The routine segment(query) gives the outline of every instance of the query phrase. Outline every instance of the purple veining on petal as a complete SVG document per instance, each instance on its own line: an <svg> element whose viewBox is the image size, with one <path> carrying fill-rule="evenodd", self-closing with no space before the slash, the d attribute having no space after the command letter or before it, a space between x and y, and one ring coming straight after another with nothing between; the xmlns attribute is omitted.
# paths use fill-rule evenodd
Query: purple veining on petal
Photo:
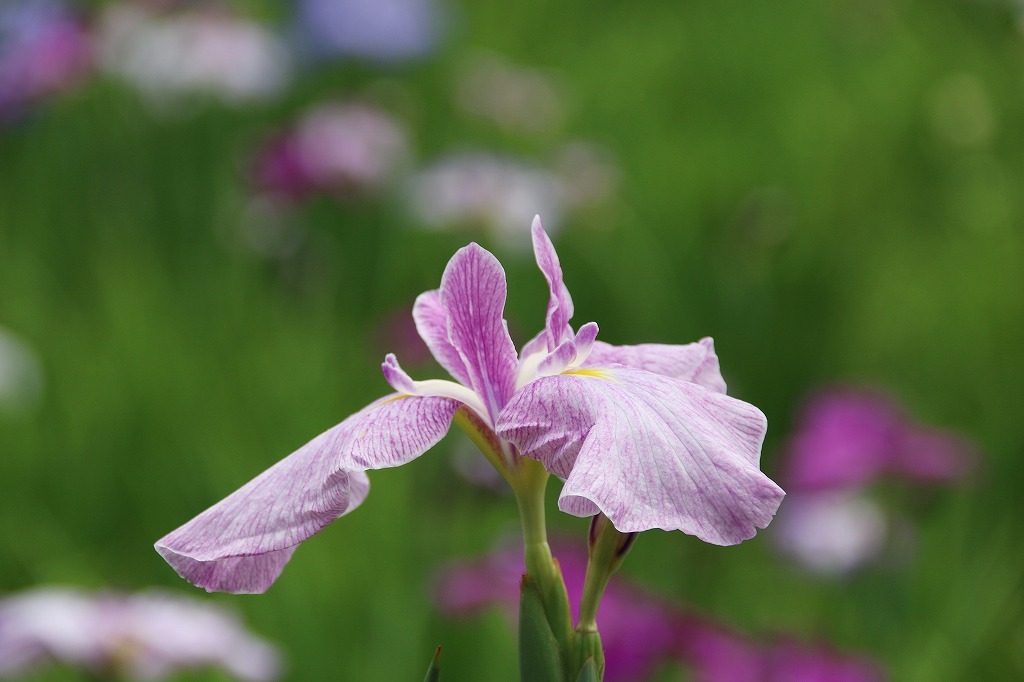
<svg viewBox="0 0 1024 682"><path fill-rule="evenodd" d="M647 344L615 346L599 341L595 342L585 366L622 365L698 384L710 390L722 393L726 393L726 384L720 373L718 358L714 349L713 340L708 336L697 342L683 345Z"/></svg>
<svg viewBox="0 0 1024 682"><path fill-rule="evenodd" d="M192 520L159 540L155 548L181 576L208 591L250 593L266 591L279 575L298 544L362 503L368 492L367 470L399 466L421 455L446 434L459 403L451 399L390 396L381 399L316 438Z"/></svg>
<svg viewBox="0 0 1024 682"><path fill-rule="evenodd" d="M759 470L760 450L766 428L765 415L751 405L694 384L638 370L623 368L589 370L538 379L522 388L503 410L496 424L496 433L516 445L522 454L540 460L549 471L566 480L558 503L561 510L580 517L603 512L621 532L636 532L654 528L681 530L713 544L735 544L751 537L770 522L785 493Z"/></svg>
<svg viewBox="0 0 1024 682"><path fill-rule="evenodd" d="M552 352L564 341L573 337L569 322L574 312L572 299L564 283L562 271L556 251L541 222L540 216L535 216L531 229L536 261L549 286L550 294L546 317L546 334L548 350Z"/></svg>
<svg viewBox="0 0 1024 682"><path fill-rule="evenodd" d="M470 386L471 382L470 376L459 352L449 340L447 315L441 303L439 290L423 292L416 300L413 309L413 315L419 334L436 360L451 376L464 385Z"/></svg>
<svg viewBox="0 0 1024 682"><path fill-rule="evenodd" d="M518 362L516 350L505 325L503 317L507 288L504 270L496 258L477 244L473 243L458 251L449 262L443 274L440 290L440 300L447 317L448 340L459 353L469 379L469 386L481 397L492 421L514 392Z"/></svg>

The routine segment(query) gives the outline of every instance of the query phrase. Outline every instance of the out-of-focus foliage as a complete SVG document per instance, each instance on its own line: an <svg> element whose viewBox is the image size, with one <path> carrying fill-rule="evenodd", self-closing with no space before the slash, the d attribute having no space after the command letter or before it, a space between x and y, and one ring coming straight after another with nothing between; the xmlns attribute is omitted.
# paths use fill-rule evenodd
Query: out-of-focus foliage
<svg viewBox="0 0 1024 682"><path fill-rule="evenodd" d="M727 550L678 534L646 533L622 570L656 592L749 634L781 632L873 657L897 680L1011 679L1024 676L1024 545L1020 543L1024 383L1024 40L1019 6L987 0L880 0L608 3L449 3L438 52L411 62L324 59L294 48L302 33L274 3L241 3L296 52L277 97L239 106L202 94L177 107L158 107L106 70L0 121L0 331L24 349L20 375L29 395L19 407L0 389L0 593L51 583L134 590L153 585L192 592L154 552L151 543L316 434L389 390L378 371L384 353L409 341L395 336L392 314L438 283L449 254L472 238L495 250L508 269L510 327L520 344L542 324L546 290L530 258L495 230L424 228L399 181L383 194L318 194L299 203L256 197L251 168L259 145L321 102L370 101L402 121L416 169L452 153L480 150L554 169L563 143L584 139L600 145L617 165L613 198L565 211L556 240L580 321L598 320L605 341L682 343L712 334L732 394L760 406L770 418L762 468L777 479L784 444L803 396L825 382L886 386L920 421L957 430L976 441L982 460L972 480L940 490L885 489L908 515L904 553L850 576L827 578L805 572L778 556L768 535ZM290 679L418 680L437 643L444 646L444 680L471 680L500 665L514 678L515 644L500 612L460 624L430 606L434 571L448 560L483 553L516 524L512 500L468 486L452 468L457 433L411 466L374 474L366 505L302 546L278 583L262 597L207 596L243 611L251 627L286 650ZM565 98L553 127L524 131L496 125L464 107L460 77L483 52L548 75ZM557 513L552 489L550 523L561 532L583 534L587 523ZM534 211L523 207L523 240Z"/></svg>

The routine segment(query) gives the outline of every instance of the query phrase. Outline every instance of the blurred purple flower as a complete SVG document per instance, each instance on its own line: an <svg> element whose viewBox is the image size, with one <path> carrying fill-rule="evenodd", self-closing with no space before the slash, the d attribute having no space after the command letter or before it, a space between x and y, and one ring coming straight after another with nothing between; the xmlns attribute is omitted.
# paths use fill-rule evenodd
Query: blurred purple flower
<svg viewBox="0 0 1024 682"><path fill-rule="evenodd" d="M229 105L267 99L279 93L287 81L289 74L288 54L282 42L262 26L215 9L157 13L138 5L120 4L108 7L101 16L97 41L101 68L125 80L139 90L148 102L161 110L180 105L185 98L198 94L212 94Z"/></svg>
<svg viewBox="0 0 1024 682"><path fill-rule="evenodd" d="M324 104L311 109L290 129L275 136L257 153L253 166L254 183L263 191L295 200L303 199L314 193L321 192L342 196L381 190L408 158L409 152L406 134L397 121L384 111L366 104Z"/></svg>
<svg viewBox="0 0 1024 682"><path fill-rule="evenodd" d="M435 49L441 36L444 14L439 0L297 0L298 33L302 45L318 56L352 57L385 62L409 60L423 57Z"/></svg>
<svg viewBox="0 0 1024 682"><path fill-rule="evenodd" d="M867 494L866 488L882 478L895 478L914 483L949 483L967 476L977 460L976 448L964 438L947 431L930 428L911 421L894 398L882 392L840 387L826 390L812 396L802 412L788 446L784 468L791 495L780 514L773 533L778 546L810 571L845 575L880 555L897 525L889 512Z"/></svg>
<svg viewBox="0 0 1024 682"><path fill-rule="evenodd" d="M826 647L778 639L765 645L678 607L619 578L607 587L597 617L606 659L605 682L639 682L650 678L665 662L678 661L689 667L701 682L876 682L884 678L877 665L863 658L839 654ZM513 623L517 613L520 579L525 570L520 547L513 547L495 552L481 559L451 564L441 572L436 584L434 598L441 611L457 616L470 616L495 605L503 609ZM556 542L552 548L563 573L573 612L578 608L578 600L583 588L587 558L586 551L566 542Z"/></svg>
<svg viewBox="0 0 1024 682"><path fill-rule="evenodd" d="M237 617L215 605L169 593L153 591L130 595L110 592L90 593L72 588L51 587L37 589L10 596L0 601L0 677L25 674L44 663L55 662L99 673L114 672L139 680L160 680L187 669L219 667L238 680L261 682L277 679L280 667L279 657L274 647L248 632Z"/></svg>
<svg viewBox="0 0 1024 682"><path fill-rule="evenodd" d="M55 0L11 0L0 4L0 115L15 114L27 105L41 98L61 91L76 84L90 71L92 63L90 41L82 25L63 5Z"/></svg>
<svg viewBox="0 0 1024 682"><path fill-rule="evenodd" d="M966 440L949 432L925 427L911 421L893 398L881 392L839 387L827 390L812 397L800 416L787 449L786 480L793 489L831 489L863 486L882 476L890 475L920 482L950 482L967 475L976 459L976 449Z"/></svg>

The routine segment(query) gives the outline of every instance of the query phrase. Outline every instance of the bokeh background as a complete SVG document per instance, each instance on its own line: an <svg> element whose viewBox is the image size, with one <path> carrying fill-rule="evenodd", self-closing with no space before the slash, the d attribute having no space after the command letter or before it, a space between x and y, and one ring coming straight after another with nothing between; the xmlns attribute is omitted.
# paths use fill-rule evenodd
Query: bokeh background
<svg viewBox="0 0 1024 682"><path fill-rule="evenodd" d="M1024 7L1012 0L748 0L744 2L346 2L131 3L67 5L3 0L0 18L19 6L56 6L73 36L33 52L25 17L0 21L0 457L0 594L51 584L134 590L157 585L230 607L286 654L289 680L419 680L439 643L447 680L514 679L514 632L499 609L462 620L439 613L431 590L446 563L486 553L517 528L513 499L468 480L458 432L413 465L372 474L373 492L362 507L301 547L277 584L263 596L206 595L185 583L152 551L153 542L321 431L388 391L378 363L393 350L419 379L442 375L411 336L408 312L417 293L436 287L449 255L473 239L501 258L511 282L507 316L518 344L542 326L547 291L529 252L528 229L534 212L548 220L575 300L578 323L596 319L606 341L682 343L713 335L731 393L762 408L770 422L761 468L782 484L786 446L808 394L835 384L888 390L919 423L952 429L976 443L972 474L936 487L889 481L873 492L902 528L874 560L840 572L811 571L779 552L769 529L740 547L714 548L682 534L645 533L622 570L625 579L751 637L789 636L872 659L894 680L1002 680L1024 678L1024 545L1022 537L1024 358ZM557 512L555 483L549 491L552 531L582 538L587 522ZM69 668L49 668L24 679L85 680ZM687 666L669 661L658 679L689 679ZM200 24L203 40L187 33L182 16ZM179 679L224 680L219 672L199 672ZM29 49L31 68L16 64L16 49ZM170 39L149 26L177 26Z"/></svg>

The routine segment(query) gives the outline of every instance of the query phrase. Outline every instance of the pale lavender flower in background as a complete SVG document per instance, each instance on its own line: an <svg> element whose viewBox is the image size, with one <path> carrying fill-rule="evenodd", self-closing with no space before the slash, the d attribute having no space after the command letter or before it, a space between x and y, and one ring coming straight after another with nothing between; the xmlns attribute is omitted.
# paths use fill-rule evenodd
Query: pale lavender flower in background
<svg viewBox="0 0 1024 682"><path fill-rule="evenodd" d="M560 227L565 209L567 190L564 182L556 173L523 161L482 152L460 152L443 157L413 175L408 184L408 197L410 209L416 219L428 228L445 230L460 226L486 230L504 247L522 251L530 248L530 233L521 216L539 210L545 217L547 227L554 234Z"/></svg>
<svg viewBox="0 0 1024 682"><path fill-rule="evenodd" d="M385 62L394 62L422 58L436 49L442 36L445 22L445 7L440 0L297 0L297 31L300 45L317 57L346 57Z"/></svg>
<svg viewBox="0 0 1024 682"><path fill-rule="evenodd" d="M562 124L565 114L565 106L563 90L552 77L539 70L517 65L497 54L488 53L473 56L463 68L456 84L456 103L464 111L478 118L489 121L506 131L533 134L553 132Z"/></svg>
<svg viewBox="0 0 1024 682"><path fill-rule="evenodd" d="M893 397L881 391L839 387L821 391L809 400L798 420L786 451L784 469L791 494L773 530L778 547L811 571L829 574L846 574L879 557L902 524L867 491L870 486L882 480L895 480L911 484L951 483L963 479L973 468L979 456L974 445L952 432L926 427L911 420Z"/></svg>
<svg viewBox="0 0 1024 682"><path fill-rule="evenodd" d="M137 5L119 4L109 6L99 18L97 39L100 68L124 80L137 89L150 104L162 111L173 110L197 95L212 95L230 106L264 100L277 95L288 81L290 70L288 53L283 43L260 24L237 17L215 8L158 13Z"/></svg>
<svg viewBox="0 0 1024 682"><path fill-rule="evenodd" d="M828 574L841 574L848 573L877 558L884 548L889 531L887 515L879 503L859 491L827 491L804 493L792 492L779 516L774 534L779 547L812 571Z"/></svg>
<svg viewBox="0 0 1024 682"><path fill-rule="evenodd" d="M410 154L406 132L396 119L383 110L368 104L356 103L334 103L320 105L309 110L289 129L275 136L257 152L252 171L253 181L260 190L297 201L319 192L341 197L379 191L385 188L407 161Z"/></svg>
<svg viewBox="0 0 1024 682"><path fill-rule="evenodd" d="M0 116L16 115L33 102L77 85L91 70L92 60L90 40L83 25L63 4L53 0L10 0L0 4Z"/></svg>
<svg viewBox="0 0 1024 682"><path fill-rule="evenodd" d="M25 413L39 403L43 389L43 375L42 366L36 354L27 344L12 333L0 327L0 415Z"/></svg>
<svg viewBox="0 0 1024 682"><path fill-rule="evenodd" d="M218 667L239 680L263 682L278 679L281 667L280 657L274 647L249 632L235 615L217 606L166 592L152 591L131 595L112 592L92 593L68 587L47 587L16 594L0 601L0 677L24 675L41 666L55 663L99 673L111 672L142 680L159 680L189 669Z"/></svg>
<svg viewBox="0 0 1024 682"><path fill-rule="evenodd" d="M605 682L641 682L652 678L658 669L671 662L683 664L700 682L878 682L885 678L877 664L863 657L836 653L827 646L774 637L763 643L673 604L619 577L609 584L596 616L606 659ZM494 606L502 609L513 624L516 620L521 576L525 571L521 548L511 546L478 559L450 564L441 571L434 587L434 600L441 612L460 617L472 616ZM586 551L567 541L555 541L552 546L566 584L572 610L576 610L583 588L587 562Z"/></svg>
<svg viewBox="0 0 1024 682"><path fill-rule="evenodd" d="M727 396L711 339L685 345L614 346L596 341L597 325L591 322L574 331L569 323L574 310L553 245L536 217L532 232L537 262L550 287L546 327L517 354L503 316L507 288L504 271L494 256L474 243L459 250L446 266L439 289L419 296L412 312L420 334L441 366L457 380L413 381L389 354L381 368L394 391L322 434L191 521L157 541L156 550L187 580L210 591L263 592L277 579L299 543L361 504L369 492L368 470L400 466L420 456L444 437L457 411L500 442L511 467L523 456L538 460L564 482L558 506L569 514L586 517L602 513L623 533L652 529L679 530L715 544L730 545L748 539L770 522L785 493L759 470L760 450L767 424L763 414L751 405Z"/></svg>

